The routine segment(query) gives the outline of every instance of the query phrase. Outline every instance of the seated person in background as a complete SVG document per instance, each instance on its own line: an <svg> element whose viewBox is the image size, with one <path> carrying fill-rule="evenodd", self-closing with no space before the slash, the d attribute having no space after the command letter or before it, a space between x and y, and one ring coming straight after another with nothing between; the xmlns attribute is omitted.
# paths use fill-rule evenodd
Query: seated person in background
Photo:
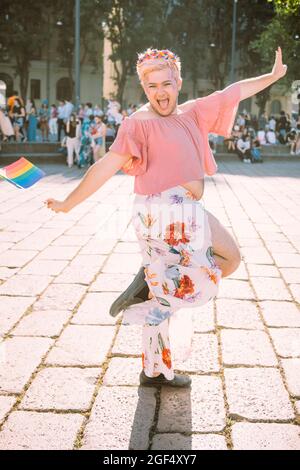
<svg viewBox="0 0 300 470"><path fill-rule="evenodd" d="M218 135L214 133L209 133L208 135L210 148L212 149L213 154L217 153L216 152L218 139Z"/></svg>
<svg viewBox="0 0 300 470"><path fill-rule="evenodd" d="M231 150L235 151L236 149L236 144L241 134L239 126L236 124L233 129L230 137L226 139L225 137L224 142L224 144L227 144L227 149L229 153Z"/></svg>
<svg viewBox="0 0 300 470"><path fill-rule="evenodd" d="M276 121L274 117L275 116L271 116L271 117L268 124L269 125L269 129L274 130L275 133L276 127Z"/></svg>
<svg viewBox="0 0 300 470"><path fill-rule="evenodd" d="M286 137L287 139L287 144L290 145L290 153L291 155L300 154L300 126L299 124L297 125L298 129L296 129L294 128L289 131Z"/></svg>
<svg viewBox="0 0 300 470"><path fill-rule="evenodd" d="M300 153L300 120L297 124L296 129L296 136L295 151L296 155L299 155Z"/></svg>
<svg viewBox="0 0 300 470"><path fill-rule="evenodd" d="M236 152L241 161L245 163L250 163L251 161L251 147L250 136L248 136L242 135L238 140L236 146Z"/></svg>
<svg viewBox="0 0 300 470"><path fill-rule="evenodd" d="M116 135L116 131L112 125L111 124L107 124L106 132L106 136L107 140L113 141Z"/></svg>
<svg viewBox="0 0 300 470"><path fill-rule="evenodd" d="M251 139L251 163L262 163L263 161L261 154L261 148L259 140L258 140L256 136L255 138Z"/></svg>
<svg viewBox="0 0 300 470"><path fill-rule="evenodd" d="M260 128L257 134L257 137L261 145L265 145L266 143L266 134L264 129L262 128Z"/></svg>
<svg viewBox="0 0 300 470"><path fill-rule="evenodd" d="M267 143L273 145L277 143L276 139L276 135L274 130L270 128L267 130L266 137Z"/></svg>

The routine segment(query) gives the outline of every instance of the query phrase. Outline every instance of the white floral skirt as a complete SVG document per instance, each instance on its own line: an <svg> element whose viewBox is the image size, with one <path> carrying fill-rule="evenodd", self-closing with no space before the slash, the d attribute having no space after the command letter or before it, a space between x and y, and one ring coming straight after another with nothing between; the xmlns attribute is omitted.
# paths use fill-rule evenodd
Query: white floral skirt
<svg viewBox="0 0 300 470"><path fill-rule="evenodd" d="M190 356L193 331L193 317L196 310L200 315L202 310L190 308L204 305L217 295L222 272L214 260L210 228L207 214L202 202L195 199L193 195L182 186L177 186L156 194L146 195L136 194L133 206L132 222L141 248L142 262L145 267L145 278L153 298L142 303L132 305L124 311L122 323L126 325L139 324L143 325L143 347L142 356L144 372L150 377L162 373L169 379L173 379L173 358L185 361Z"/></svg>

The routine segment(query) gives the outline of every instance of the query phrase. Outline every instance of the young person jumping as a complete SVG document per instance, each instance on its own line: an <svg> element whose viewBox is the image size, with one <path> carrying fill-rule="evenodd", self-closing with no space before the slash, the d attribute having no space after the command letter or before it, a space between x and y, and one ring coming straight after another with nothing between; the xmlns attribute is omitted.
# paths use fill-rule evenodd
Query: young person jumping
<svg viewBox="0 0 300 470"><path fill-rule="evenodd" d="M165 384L177 387L190 386L191 380L189 376L173 373L174 351L181 351L181 359L186 360L191 351L192 330L189 326L192 312L197 311L189 307L199 307L216 297L221 278L229 275L238 268L241 258L240 251L233 237L211 212L205 209L201 200L204 190L204 176L216 174L217 166L208 141L208 133L214 133L226 137L230 137L239 102L261 91L285 75L288 66L282 64L282 52L278 46L272 72L261 76L236 82L207 96L188 101L178 106L178 96L182 86L180 58L169 50L148 49L138 55L136 67L140 83L148 99L146 104L122 122L115 140L104 157L89 168L79 185L62 202L51 198L45 201L47 207L56 212L67 212L93 194L121 168L125 173L135 176L132 221L140 246L142 257L142 266L132 283L116 300L109 309L112 317L123 311L123 324L143 324L142 370L139 379L142 385L158 385Z"/></svg>

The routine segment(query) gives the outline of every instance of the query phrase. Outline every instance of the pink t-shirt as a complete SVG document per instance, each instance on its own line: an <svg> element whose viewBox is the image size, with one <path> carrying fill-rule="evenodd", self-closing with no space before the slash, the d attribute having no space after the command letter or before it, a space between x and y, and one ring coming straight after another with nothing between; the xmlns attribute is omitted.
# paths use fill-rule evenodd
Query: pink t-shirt
<svg viewBox="0 0 300 470"><path fill-rule="evenodd" d="M125 173L135 176L134 192L140 194L151 194L160 192L175 186L183 184L193 180L201 180L205 174L212 175L216 172L218 168L208 142L208 133L215 133L226 137L230 136L240 99L240 86L237 82L220 91L219 90L205 97L195 99L190 109L179 115L173 114L160 118L139 119L131 116L124 119L120 125L116 139L109 148L110 151L123 155L131 155L132 157L122 169Z"/></svg>

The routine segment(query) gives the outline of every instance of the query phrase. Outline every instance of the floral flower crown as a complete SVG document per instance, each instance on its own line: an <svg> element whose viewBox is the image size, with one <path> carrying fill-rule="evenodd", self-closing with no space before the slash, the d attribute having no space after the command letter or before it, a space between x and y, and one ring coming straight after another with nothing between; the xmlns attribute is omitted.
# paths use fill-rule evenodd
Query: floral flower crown
<svg viewBox="0 0 300 470"><path fill-rule="evenodd" d="M177 56L172 52L166 49L166 50L151 49L147 49L145 52L138 55L137 66L141 65L144 61L151 59L165 59L166 61L170 60L177 65L176 63L179 59L179 57Z"/></svg>

